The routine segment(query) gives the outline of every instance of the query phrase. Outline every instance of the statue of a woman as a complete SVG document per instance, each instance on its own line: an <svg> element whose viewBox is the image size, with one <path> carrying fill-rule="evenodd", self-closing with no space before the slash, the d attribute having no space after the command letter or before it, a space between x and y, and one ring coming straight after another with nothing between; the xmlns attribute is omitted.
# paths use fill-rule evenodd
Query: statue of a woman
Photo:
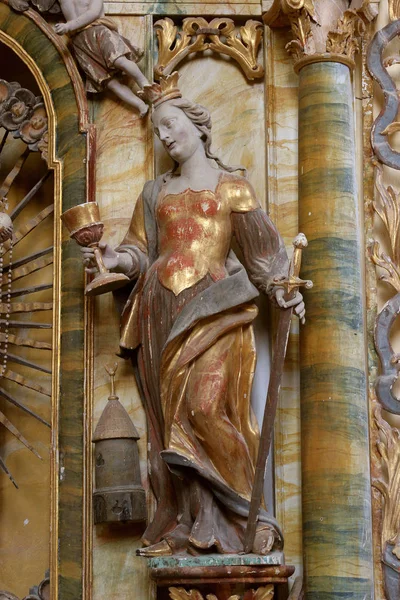
<svg viewBox="0 0 400 600"><path fill-rule="evenodd" d="M154 85L146 90L154 108L152 119L155 131L175 164L174 170L146 184L137 202L129 229L121 244L114 250L103 243L103 259L108 268L123 272L136 282L122 313L121 347L126 355L135 351L138 379L146 412L149 435L149 476L157 502L155 515L144 533L142 555L151 556L185 551L235 553L243 550L243 541L251 494L259 435L250 405L251 388L256 358L252 323L258 313L254 301L259 289L273 298L280 307L285 308L284 289L276 283L287 275L288 261L283 242L276 229L257 201L253 188L245 178L232 173L236 169L227 167L211 152L211 119L207 109L182 98L177 86L177 73ZM261 508L253 552L264 553L282 546L282 535L274 518ZM230 248L233 235L242 250L246 270ZM304 305L300 293L291 302L300 318L304 318ZM95 270L91 250L83 248L88 272Z"/></svg>

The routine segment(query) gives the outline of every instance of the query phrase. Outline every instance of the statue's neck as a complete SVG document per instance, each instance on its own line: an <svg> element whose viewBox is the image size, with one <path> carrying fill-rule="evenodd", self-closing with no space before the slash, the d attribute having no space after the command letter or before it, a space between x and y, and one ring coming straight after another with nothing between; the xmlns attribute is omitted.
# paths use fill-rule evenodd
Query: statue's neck
<svg viewBox="0 0 400 600"><path fill-rule="evenodd" d="M200 177L204 177L206 182L211 171L214 171L210 165L205 153L204 149L201 145L193 154L193 155L184 162L180 164L180 176L190 181L194 179L198 180Z"/></svg>

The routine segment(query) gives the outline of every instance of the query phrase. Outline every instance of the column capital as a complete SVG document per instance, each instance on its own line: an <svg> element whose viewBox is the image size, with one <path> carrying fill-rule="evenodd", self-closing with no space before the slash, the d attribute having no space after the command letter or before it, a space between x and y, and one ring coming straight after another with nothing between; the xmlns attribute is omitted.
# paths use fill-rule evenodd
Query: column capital
<svg viewBox="0 0 400 600"><path fill-rule="evenodd" d="M313 62L340 62L354 68L354 56L359 48L359 38L363 36L365 29L365 24L373 20L377 13L377 4L369 0L355 0L349 5L348 0L273 0L270 6L263 15L264 23L272 28L285 27L290 27L293 38L285 47L294 59L294 66L296 73L304 66Z"/></svg>

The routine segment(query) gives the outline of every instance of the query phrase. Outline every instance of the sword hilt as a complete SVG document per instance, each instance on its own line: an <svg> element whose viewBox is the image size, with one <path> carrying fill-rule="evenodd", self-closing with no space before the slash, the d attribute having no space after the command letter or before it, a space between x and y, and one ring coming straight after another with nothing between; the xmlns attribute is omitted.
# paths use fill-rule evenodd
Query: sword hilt
<svg viewBox="0 0 400 600"><path fill-rule="evenodd" d="M302 250L308 246L308 242L306 237L303 233L299 233L293 241L294 251L290 263L288 277L283 279L277 278L273 280L274 283L285 288L287 294L289 294L300 287L304 287L310 290L313 286L313 282L310 280L304 280L299 278L302 255Z"/></svg>

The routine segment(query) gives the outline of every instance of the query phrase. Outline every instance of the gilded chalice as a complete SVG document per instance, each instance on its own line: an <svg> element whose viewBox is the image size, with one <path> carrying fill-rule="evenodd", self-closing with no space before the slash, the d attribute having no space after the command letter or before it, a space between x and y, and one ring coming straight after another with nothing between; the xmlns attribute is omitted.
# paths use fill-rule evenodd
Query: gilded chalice
<svg viewBox="0 0 400 600"><path fill-rule="evenodd" d="M101 250L99 248L99 243L103 235L104 225L101 220L99 208L96 202L88 202L76 206L66 211L61 216L63 222L70 232L70 237L74 239L80 246L94 248L94 255L99 271L92 281L85 287L85 294L88 296L93 296L105 293L119 288L125 285L130 279L125 275L120 273L110 273L104 264Z"/></svg>

